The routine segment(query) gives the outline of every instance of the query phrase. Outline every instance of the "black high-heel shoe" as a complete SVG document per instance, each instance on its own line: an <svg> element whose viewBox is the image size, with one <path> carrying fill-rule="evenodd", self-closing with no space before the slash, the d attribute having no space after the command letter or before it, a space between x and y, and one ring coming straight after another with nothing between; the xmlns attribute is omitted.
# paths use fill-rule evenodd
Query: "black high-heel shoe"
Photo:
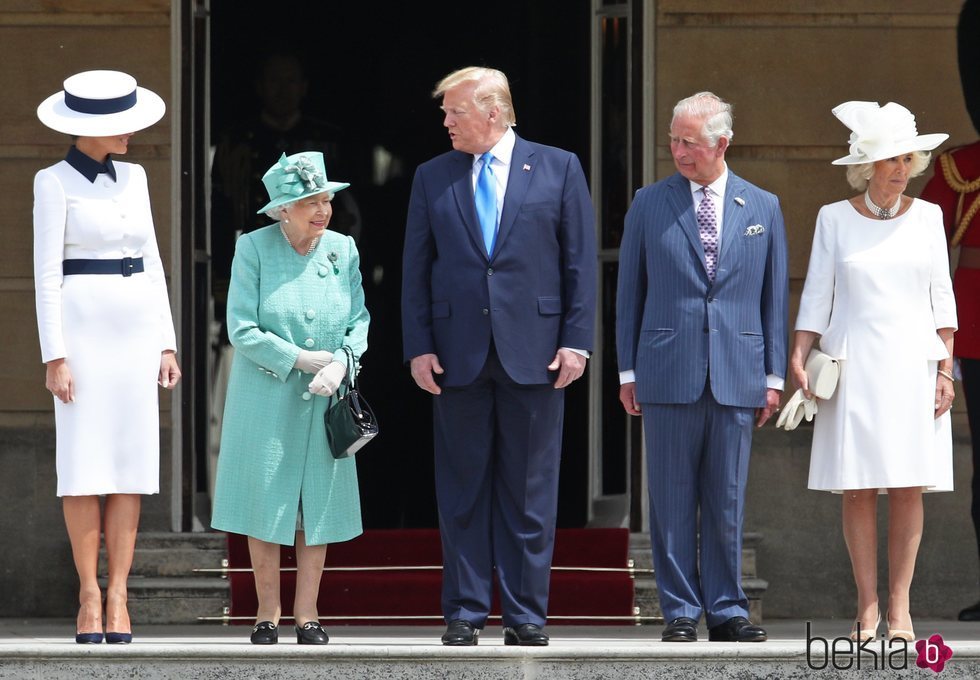
<svg viewBox="0 0 980 680"><path fill-rule="evenodd" d="M106 632L105 637L106 644L130 644L133 638L132 633Z"/></svg>
<svg viewBox="0 0 980 680"><path fill-rule="evenodd" d="M297 644L322 645L328 644L330 638L317 621L310 621L300 626L296 626Z"/></svg>
<svg viewBox="0 0 980 680"><path fill-rule="evenodd" d="M250 639L252 644L263 645L269 645L278 643L278 625L270 621L262 621L255 625L251 634Z"/></svg>
<svg viewBox="0 0 980 680"><path fill-rule="evenodd" d="M75 640L76 644L100 644L103 640L103 635L100 631L95 633L76 633Z"/></svg>

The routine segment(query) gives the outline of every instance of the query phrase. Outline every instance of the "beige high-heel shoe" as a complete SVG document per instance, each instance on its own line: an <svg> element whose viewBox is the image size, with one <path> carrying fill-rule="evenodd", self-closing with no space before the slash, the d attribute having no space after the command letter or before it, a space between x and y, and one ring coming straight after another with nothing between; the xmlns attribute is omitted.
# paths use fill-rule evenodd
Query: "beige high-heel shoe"
<svg viewBox="0 0 980 680"><path fill-rule="evenodd" d="M910 629L895 629L891 628L890 620L887 624L887 638L890 640L900 639L910 643L915 640L915 634L910 622ZM888 618L886 613L886 619Z"/></svg>
<svg viewBox="0 0 980 680"><path fill-rule="evenodd" d="M850 640L854 642L864 642L872 640L877 637L877 629L879 628L881 621L880 608L877 613L877 618L873 628L858 627L860 622L856 621L855 622L850 633Z"/></svg>

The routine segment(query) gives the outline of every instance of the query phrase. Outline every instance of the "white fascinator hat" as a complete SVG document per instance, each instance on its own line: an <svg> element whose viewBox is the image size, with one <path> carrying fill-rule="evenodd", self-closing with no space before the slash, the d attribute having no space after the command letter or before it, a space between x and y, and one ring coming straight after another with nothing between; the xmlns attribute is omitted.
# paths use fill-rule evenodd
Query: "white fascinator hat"
<svg viewBox="0 0 980 680"><path fill-rule="evenodd" d="M63 90L47 98L38 106L37 116L44 125L59 132L77 136L109 136L134 132L149 127L161 119L165 112L165 104L157 94L143 87L138 87L135 78L123 72L107 70L93 70L76 74L65 80Z"/></svg>
<svg viewBox="0 0 980 680"><path fill-rule="evenodd" d="M943 133L918 135L914 115L902 105L892 102L881 106L876 102L848 101L834 108L831 112L852 131L849 140L849 155L832 161L836 165L853 165L878 161L913 152L931 150L943 143L950 135Z"/></svg>

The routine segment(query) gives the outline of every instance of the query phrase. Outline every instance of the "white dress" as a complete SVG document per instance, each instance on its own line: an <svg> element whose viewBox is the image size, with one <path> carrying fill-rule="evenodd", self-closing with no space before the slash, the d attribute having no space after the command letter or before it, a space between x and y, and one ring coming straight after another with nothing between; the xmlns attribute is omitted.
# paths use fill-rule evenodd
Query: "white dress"
<svg viewBox="0 0 980 680"><path fill-rule="evenodd" d="M65 160L38 172L35 178L34 241L36 301L42 362L65 357L75 386L75 402L65 404L55 397L57 481L57 495L150 494L159 492L159 426L157 381L162 351L177 349L162 264L153 227L145 172L141 166L113 161L117 181L102 173L92 183ZM145 271L131 276L94 274L62 276L63 259L113 259L143 256Z"/></svg>
<svg viewBox="0 0 980 680"><path fill-rule="evenodd" d="M938 206L916 199L905 214L890 220L866 219L847 200L825 206L819 212L796 329L820 334L819 347L828 354L841 360L842 374L833 398L818 402L819 410L815 418L808 488L833 491L873 488L924 487L928 491L947 491L953 488L950 414L934 419L937 362L949 356L935 330L957 326L941 210Z"/></svg>

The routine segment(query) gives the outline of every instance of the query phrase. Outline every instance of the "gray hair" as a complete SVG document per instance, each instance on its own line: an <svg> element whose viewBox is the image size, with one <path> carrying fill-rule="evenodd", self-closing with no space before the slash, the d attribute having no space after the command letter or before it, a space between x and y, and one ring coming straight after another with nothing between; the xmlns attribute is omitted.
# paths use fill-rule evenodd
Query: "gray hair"
<svg viewBox="0 0 980 680"><path fill-rule="evenodd" d="M455 71L444 77L436 86L432 94L434 98L442 97L449 90L465 83L472 82L476 84L473 94L474 103L479 111L487 114L495 105L500 113L500 120L503 127L516 126L516 119L508 79L504 73L496 69L481 67L466 67Z"/></svg>
<svg viewBox="0 0 980 680"><path fill-rule="evenodd" d="M850 186L857 191L864 191L868 188L869 181L873 175L875 162L869 162L865 163L857 164L847 166L846 175L847 181ZM909 177L910 179L921 175L929 166L931 153L926 151L913 151Z"/></svg>
<svg viewBox="0 0 980 680"><path fill-rule="evenodd" d="M305 199L317 194L311 194L273 207L263 213L264 214L271 219L278 221L282 220L282 211L292 208L296 204ZM332 201L334 197L334 192L319 192L327 194L328 201Z"/></svg>
<svg viewBox="0 0 980 680"><path fill-rule="evenodd" d="M732 106L713 93L704 90L681 100L674 106L671 126L677 117L684 115L704 120L702 134L712 147L716 146L721 136L731 140L734 134L732 129L733 121Z"/></svg>

